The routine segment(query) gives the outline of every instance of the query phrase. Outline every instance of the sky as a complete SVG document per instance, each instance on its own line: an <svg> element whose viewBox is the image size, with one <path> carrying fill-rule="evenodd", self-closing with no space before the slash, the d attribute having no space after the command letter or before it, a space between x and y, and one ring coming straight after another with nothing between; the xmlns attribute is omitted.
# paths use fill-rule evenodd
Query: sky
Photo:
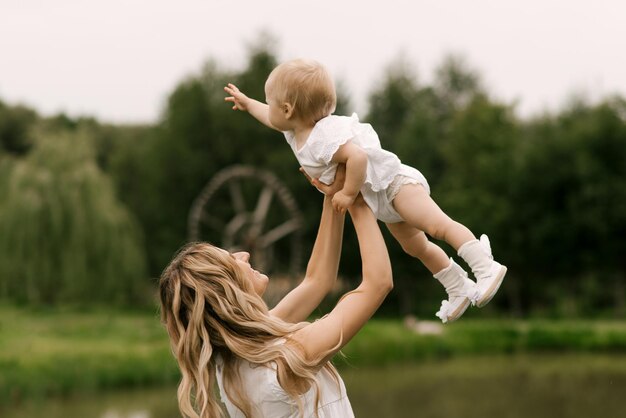
<svg viewBox="0 0 626 418"><path fill-rule="evenodd" d="M614 93L626 96L626 2L619 0L471 0L386 0L382 1L332 0L301 1L293 0L180 0L176 1L154 0L0 0L0 100L12 104L25 104L45 115L64 112L72 116L92 116L109 123L150 123L158 120L169 94L184 77L197 73L210 58L225 70L243 70L249 49L265 31L277 39L276 53L279 60L302 57L320 60L342 84L352 100L352 109L364 114L368 95L378 84L391 63L401 59L412 66L420 83L432 82L433 71L447 54L460 54L481 76L486 88L496 99L514 104L521 117L561 108L573 94L595 101Z"/></svg>

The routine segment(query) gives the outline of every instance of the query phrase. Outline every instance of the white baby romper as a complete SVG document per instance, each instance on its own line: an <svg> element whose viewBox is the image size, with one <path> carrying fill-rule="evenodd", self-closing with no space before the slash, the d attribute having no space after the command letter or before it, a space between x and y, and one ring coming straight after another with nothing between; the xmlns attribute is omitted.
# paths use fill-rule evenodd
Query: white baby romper
<svg viewBox="0 0 626 418"><path fill-rule="evenodd" d="M304 145L298 150L293 131L283 132L297 159L308 175L326 184L332 184L338 164L331 161L338 148L350 140L364 149L368 157L368 162L365 181L360 191L368 205L379 220L389 223L401 222L403 220L393 208L392 203L393 196L388 193L387 189L398 175L410 178L409 183L420 183L430 194L430 189L426 178L416 169L401 163L400 159L394 154L382 148L377 134L370 124L359 123L358 115L354 114L350 117L330 115L317 122Z"/></svg>

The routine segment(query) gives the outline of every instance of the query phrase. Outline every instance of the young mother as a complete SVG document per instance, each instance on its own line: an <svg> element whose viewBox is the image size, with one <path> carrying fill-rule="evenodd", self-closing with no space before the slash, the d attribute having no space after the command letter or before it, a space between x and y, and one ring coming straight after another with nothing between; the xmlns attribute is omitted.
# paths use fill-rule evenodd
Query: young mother
<svg viewBox="0 0 626 418"><path fill-rule="evenodd" d="M184 416L197 418L220 417L223 413L215 396L215 384L217 380L221 399L232 418L247 417L321 417L345 418L354 416L343 382L330 360L364 325L380 305L392 287L392 275L388 253L375 217L361 198L349 210L358 238L362 262L362 281L356 290L346 293L329 314L312 323L304 322L331 289L337 277L344 221L344 216L333 211L331 200L334 192L341 189L345 173L339 171L334 185L326 186L316 181L310 181L325 194L319 230L303 281L270 310L261 298L269 278L250 267L248 253L232 253L205 243L193 243L182 248L162 274L160 281L161 314L183 377L178 389L179 408Z"/></svg>

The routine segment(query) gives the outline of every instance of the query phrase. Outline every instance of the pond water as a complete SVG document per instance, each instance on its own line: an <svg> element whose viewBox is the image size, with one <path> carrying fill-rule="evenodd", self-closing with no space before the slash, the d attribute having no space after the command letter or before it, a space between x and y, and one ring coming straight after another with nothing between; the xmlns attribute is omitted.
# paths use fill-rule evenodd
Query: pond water
<svg viewBox="0 0 626 418"><path fill-rule="evenodd" d="M356 416L361 418L446 417L550 418L589 417L617 418L626 416L626 355L559 355L467 358L380 368L365 368L345 367L341 369ZM15 407L2 413L2 418L170 418L179 416L176 404L176 387L136 390L52 400Z"/></svg>

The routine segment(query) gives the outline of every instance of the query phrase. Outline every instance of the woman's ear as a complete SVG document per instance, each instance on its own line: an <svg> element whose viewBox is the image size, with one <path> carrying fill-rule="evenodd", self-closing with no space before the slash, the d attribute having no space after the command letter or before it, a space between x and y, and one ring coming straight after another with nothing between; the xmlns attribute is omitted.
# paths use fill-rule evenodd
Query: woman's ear
<svg viewBox="0 0 626 418"><path fill-rule="evenodd" d="M294 109L292 105L290 103L284 102L282 106L282 109L284 116L287 120L291 118L293 115Z"/></svg>

